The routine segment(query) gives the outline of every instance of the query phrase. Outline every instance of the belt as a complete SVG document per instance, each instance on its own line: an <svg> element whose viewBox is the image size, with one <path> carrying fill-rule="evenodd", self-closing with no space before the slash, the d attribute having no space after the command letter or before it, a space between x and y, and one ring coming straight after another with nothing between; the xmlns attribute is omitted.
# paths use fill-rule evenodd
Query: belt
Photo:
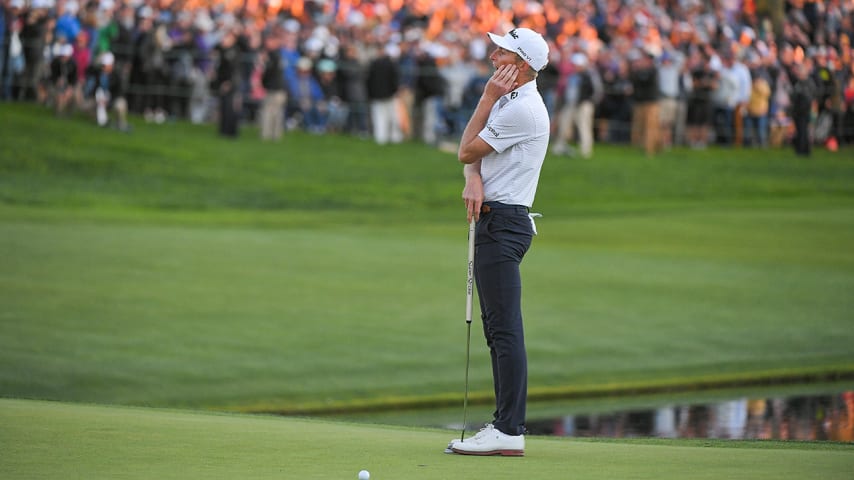
<svg viewBox="0 0 854 480"><path fill-rule="evenodd" d="M499 202L486 202L482 204L481 211L482 214L493 212L510 213L514 213L527 215L529 212L528 207L521 205L516 205L506 204Z"/></svg>

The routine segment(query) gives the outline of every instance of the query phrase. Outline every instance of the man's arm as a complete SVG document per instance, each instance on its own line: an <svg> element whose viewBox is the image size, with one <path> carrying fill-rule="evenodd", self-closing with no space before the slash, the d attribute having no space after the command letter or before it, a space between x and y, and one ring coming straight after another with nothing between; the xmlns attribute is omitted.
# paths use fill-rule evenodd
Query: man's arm
<svg viewBox="0 0 854 480"><path fill-rule="evenodd" d="M484 197L482 178L480 174L481 161L480 159L472 163L464 165L463 173L465 177L465 186L462 195L462 197L466 205L467 213L467 219L470 223L473 217L476 222L478 220Z"/></svg>
<svg viewBox="0 0 854 480"><path fill-rule="evenodd" d="M471 164L480 160L493 151L492 147L482 139L478 135L486 125L491 109L499 98L513 90L516 85L516 79L519 72L517 67L513 65L500 66L487 83L477 106L462 135L458 155L460 162L467 164Z"/></svg>
<svg viewBox="0 0 854 480"><path fill-rule="evenodd" d="M515 82L519 71L517 67L512 65L500 66L487 83L477 106L462 135L458 155L459 160L465 164L463 171L466 181L462 196L466 205L468 221L479 219L480 211L484 197L482 178L480 174L482 158L494 151L490 145L478 136L485 126L495 102L504 95L511 91L517 86Z"/></svg>

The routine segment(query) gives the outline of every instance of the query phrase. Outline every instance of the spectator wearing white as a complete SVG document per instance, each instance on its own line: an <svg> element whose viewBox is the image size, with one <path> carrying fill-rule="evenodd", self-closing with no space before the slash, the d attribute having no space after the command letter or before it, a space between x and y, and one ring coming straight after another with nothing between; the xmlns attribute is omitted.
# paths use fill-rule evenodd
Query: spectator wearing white
<svg viewBox="0 0 854 480"><path fill-rule="evenodd" d="M106 126L109 122L109 114L111 110L116 116L116 127L122 131L129 131L127 116L128 107L125 91L126 87L124 77L121 73L115 69L115 58L112 52L104 52L98 59L99 69L95 92L96 106L96 120L99 126Z"/></svg>
<svg viewBox="0 0 854 480"><path fill-rule="evenodd" d="M468 119L462 108L465 89L477 72L477 68L465 59L465 50L457 46L450 46L449 51L448 62L438 68L444 81L445 87L444 102L444 109L449 125L450 134L457 136L462 134Z"/></svg>
<svg viewBox="0 0 854 480"><path fill-rule="evenodd" d="M734 73L737 80L737 102L734 114L734 144L739 147L743 145L744 137L744 120L747 113L747 107L750 100L752 87L752 77L749 68L740 59L736 59L733 64Z"/></svg>
<svg viewBox="0 0 854 480"><path fill-rule="evenodd" d="M658 74L659 89L661 96L659 100L660 130L659 140L662 148L669 149L673 144L673 137L678 108L678 101L680 94L680 79L682 67L681 62L677 62L672 53L668 51L664 51L659 59Z"/></svg>
<svg viewBox="0 0 854 480"><path fill-rule="evenodd" d="M594 137L593 133L595 104L602 98L603 92L602 81L595 69L591 67L588 57L583 53L578 52L571 55L571 62L574 70L567 79L561 107L558 114L557 131L557 138L551 151L556 154L573 154L573 150L567 145L574 138L574 130L578 130L579 152L583 158L591 158L593 151Z"/></svg>
<svg viewBox="0 0 854 480"><path fill-rule="evenodd" d="M724 51L721 55L721 65L716 89L713 94L713 102L715 107L714 122L714 127L718 137L718 142L724 144L733 144L735 139L734 123L735 115L739 101L739 85L740 81L734 65L734 54L729 51Z"/></svg>

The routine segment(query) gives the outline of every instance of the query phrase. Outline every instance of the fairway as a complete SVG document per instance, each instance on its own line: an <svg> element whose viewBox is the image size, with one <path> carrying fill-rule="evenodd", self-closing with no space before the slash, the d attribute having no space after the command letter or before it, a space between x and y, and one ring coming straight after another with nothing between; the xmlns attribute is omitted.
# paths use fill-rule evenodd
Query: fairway
<svg viewBox="0 0 854 480"><path fill-rule="evenodd" d="M529 437L526 458L481 458L442 454L443 447L455 432L349 424L315 420L200 413L150 409L108 407L9 400L0 400L0 449L0 477L20 479L64 478L71 479L111 478L140 479L283 479L354 480L361 469L370 470L372 480L478 478L511 479L546 479L551 478L680 480L685 478L738 480L787 479L848 480L854 465L854 446L837 444L820 446L808 443L699 441L693 442L598 442ZM64 432L61 441L55 437L58 431Z"/></svg>
<svg viewBox="0 0 854 480"><path fill-rule="evenodd" d="M0 327L0 387L8 394L50 399L145 405L272 410L343 408L363 402L458 402L462 355L465 236L443 225L288 228L219 227L72 221L8 220L0 224L0 249L16 253L4 260L0 301L6 307ZM854 311L854 249L854 208L790 208L786 210L719 210L541 221L541 235L523 267L527 273L526 298L532 395L625 385L683 384L719 379L850 371L854 351L849 312ZM473 398L488 399L491 384L485 350L476 342L472 367Z"/></svg>

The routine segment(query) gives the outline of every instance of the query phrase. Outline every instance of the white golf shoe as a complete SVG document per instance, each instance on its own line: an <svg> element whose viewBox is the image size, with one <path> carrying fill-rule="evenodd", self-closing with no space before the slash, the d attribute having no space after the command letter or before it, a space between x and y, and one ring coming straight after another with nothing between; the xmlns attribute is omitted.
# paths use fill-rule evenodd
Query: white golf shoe
<svg viewBox="0 0 854 480"><path fill-rule="evenodd" d="M488 424L472 437L462 441L457 441L453 442L450 448L454 453L466 455L490 455L513 456L524 456L524 435L510 436L494 428L493 424Z"/></svg>

